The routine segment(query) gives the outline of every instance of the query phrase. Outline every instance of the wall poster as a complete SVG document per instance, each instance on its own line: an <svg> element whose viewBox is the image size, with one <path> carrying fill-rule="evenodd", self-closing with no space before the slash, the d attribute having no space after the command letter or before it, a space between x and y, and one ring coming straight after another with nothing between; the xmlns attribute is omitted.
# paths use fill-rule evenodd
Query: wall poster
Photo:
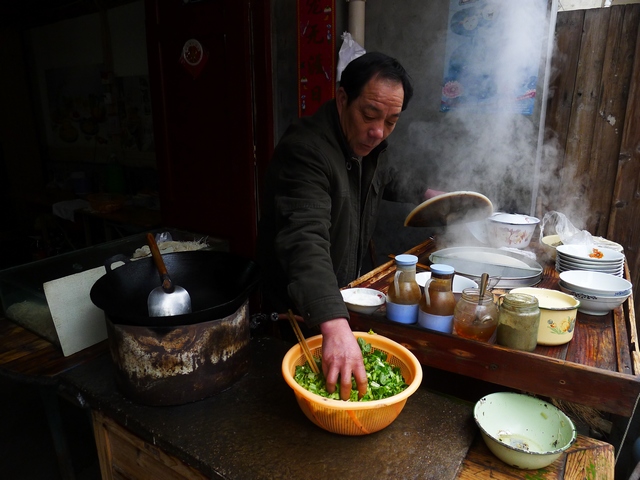
<svg viewBox="0 0 640 480"><path fill-rule="evenodd" d="M311 115L325 102L335 97L336 72L335 59L335 0L297 0L298 40L298 113L299 117Z"/></svg>
<svg viewBox="0 0 640 480"><path fill-rule="evenodd" d="M545 40L545 31L547 0L527 0L521 3L510 0L450 0L445 58L444 76L440 111L462 110L480 113L507 112L532 115L534 107L543 44Z"/></svg>

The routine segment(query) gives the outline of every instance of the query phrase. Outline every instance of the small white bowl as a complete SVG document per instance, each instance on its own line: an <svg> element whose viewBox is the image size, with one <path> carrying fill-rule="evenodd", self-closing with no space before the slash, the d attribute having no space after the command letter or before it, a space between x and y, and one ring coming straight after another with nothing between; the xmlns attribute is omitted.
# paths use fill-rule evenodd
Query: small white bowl
<svg viewBox="0 0 640 480"><path fill-rule="evenodd" d="M602 316L621 305L626 301L630 294L625 297L605 297L592 294L583 293L574 291L569 288L561 281L558 285L561 291L573 296L575 298L580 301L580 305L577 310L588 315Z"/></svg>
<svg viewBox="0 0 640 480"><path fill-rule="evenodd" d="M560 410L548 402L531 396L509 392L499 392L485 396L477 402L474 408L474 418L489 449L500 459L509 465L522 469L538 469L548 466L560 457L576 440L576 429L571 419Z"/></svg>
<svg viewBox="0 0 640 480"><path fill-rule="evenodd" d="M386 300L385 294L377 290L368 288L351 288L340 291L348 309L357 313L372 314L384 304Z"/></svg>
<svg viewBox="0 0 640 480"><path fill-rule="evenodd" d="M467 288L479 288L476 282L466 277L459 275L454 275L452 286L452 290L457 302L461 297L462 291ZM424 289L424 287L431 276L431 272L420 272L416 274L416 280L420 287Z"/></svg>
<svg viewBox="0 0 640 480"><path fill-rule="evenodd" d="M520 214L497 213L487 219L487 231L490 244L495 248L506 247L522 249L528 247L536 228L540 221L538 218Z"/></svg>
<svg viewBox="0 0 640 480"><path fill-rule="evenodd" d="M597 296L614 296L627 297L632 291L632 284L627 280L616 275L593 271L572 270L561 272L559 275L565 286L574 291L587 294L593 294Z"/></svg>
<svg viewBox="0 0 640 480"><path fill-rule="evenodd" d="M556 247L557 247L563 244L561 239L559 235L547 235L542 237L540 241L543 247L543 250L548 254L550 258L554 261L556 260Z"/></svg>

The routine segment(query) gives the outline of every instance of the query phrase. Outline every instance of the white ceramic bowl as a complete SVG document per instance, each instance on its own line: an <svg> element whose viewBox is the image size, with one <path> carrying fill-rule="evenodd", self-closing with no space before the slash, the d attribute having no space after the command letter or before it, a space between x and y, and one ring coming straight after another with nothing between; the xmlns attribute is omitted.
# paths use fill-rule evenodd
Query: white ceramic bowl
<svg viewBox="0 0 640 480"><path fill-rule="evenodd" d="M627 280L616 275L606 273L591 271L582 271L575 270L561 272L559 276L565 286L573 291L588 294L593 294L597 296L618 297L627 297L632 291L632 284Z"/></svg>
<svg viewBox="0 0 640 480"><path fill-rule="evenodd" d="M351 288L340 291L348 309L355 312L367 314L372 314L384 304L386 300L385 294L377 290L368 288Z"/></svg>
<svg viewBox="0 0 640 480"><path fill-rule="evenodd" d="M537 342L538 344L551 346L564 344L570 341L573 337L578 309L582 302L569 294L560 291L549 289L530 287L523 287L511 290L511 293L522 293L535 296L538 300L540 312L540 319Z"/></svg>
<svg viewBox="0 0 640 480"><path fill-rule="evenodd" d="M591 315L600 316L605 315L612 310L623 304L630 295L630 294L624 297L618 296L608 297L574 291L569 288L561 281L558 283L560 290L572 296L580 301L580 306L578 310L583 313Z"/></svg>
<svg viewBox="0 0 640 480"><path fill-rule="evenodd" d="M506 247L523 249L528 246L533 236L535 230L540 221L538 218L520 214L497 213L487 219L487 231L489 242L494 248Z"/></svg>
<svg viewBox="0 0 640 480"><path fill-rule="evenodd" d="M538 469L548 466L560 457L576 440L576 429L572 421L560 410L548 402L526 395L509 392L499 392L485 396L477 402L474 408L474 418L489 449L500 459L509 465L522 469Z"/></svg>
<svg viewBox="0 0 640 480"><path fill-rule="evenodd" d="M461 297L462 291L467 288L479 288L476 282L466 277L459 275L454 275L452 286L452 290L457 302ZM420 272L416 274L416 280L420 287L424 289L424 287L431 276L431 272Z"/></svg>

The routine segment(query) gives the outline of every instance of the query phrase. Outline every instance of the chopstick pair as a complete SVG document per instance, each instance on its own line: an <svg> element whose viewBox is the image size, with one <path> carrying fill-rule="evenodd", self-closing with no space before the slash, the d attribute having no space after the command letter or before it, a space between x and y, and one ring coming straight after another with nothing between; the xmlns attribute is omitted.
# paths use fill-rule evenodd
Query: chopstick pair
<svg viewBox="0 0 640 480"><path fill-rule="evenodd" d="M313 356L310 351L305 338L291 310L289 308L288 313L288 318L300 345L311 368L314 373L319 374L319 369L315 360Z"/></svg>

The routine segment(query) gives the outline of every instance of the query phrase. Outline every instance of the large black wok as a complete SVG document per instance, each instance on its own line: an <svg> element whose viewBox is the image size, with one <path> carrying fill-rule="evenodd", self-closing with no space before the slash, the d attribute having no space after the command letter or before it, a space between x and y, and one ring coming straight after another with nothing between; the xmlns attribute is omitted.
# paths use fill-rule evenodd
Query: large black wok
<svg viewBox="0 0 640 480"><path fill-rule="evenodd" d="M225 252L209 251L188 251L162 255L173 282L182 286L189 292L192 302L192 313L165 317L149 317L147 303L148 294L161 283L156 266L151 257L132 261L123 256L112 257L105 262L106 274L97 281L91 289L90 296L93 303L104 311L113 324L154 327L190 325L225 317L234 313L248 297L259 281L259 269L256 263L236 255ZM124 261L125 265L115 268L111 265L117 261Z"/></svg>

